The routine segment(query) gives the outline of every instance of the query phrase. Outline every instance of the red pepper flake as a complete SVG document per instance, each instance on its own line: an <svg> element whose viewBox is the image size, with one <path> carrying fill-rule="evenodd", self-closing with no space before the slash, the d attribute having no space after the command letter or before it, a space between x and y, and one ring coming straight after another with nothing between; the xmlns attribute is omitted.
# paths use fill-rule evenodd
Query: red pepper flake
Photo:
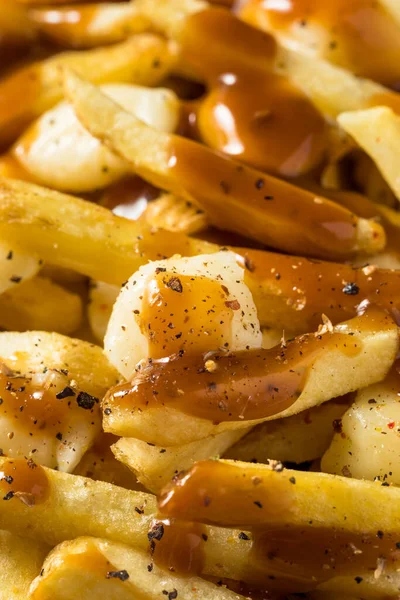
<svg viewBox="0 0 400 600"><path fill-rule="evenodd" d="M240 308L240 304L237 299L235 299L231 301L226 301L225 304L227 307L232 309L233 310L239 310Z"/></svg>
<svg viewBox="0 0 400 600"><path fill-rule="evenodd" d="M395 426L395 422L393 421L389 423L388 422L387 427L392 430L392 428L393 430Z"/></svg>

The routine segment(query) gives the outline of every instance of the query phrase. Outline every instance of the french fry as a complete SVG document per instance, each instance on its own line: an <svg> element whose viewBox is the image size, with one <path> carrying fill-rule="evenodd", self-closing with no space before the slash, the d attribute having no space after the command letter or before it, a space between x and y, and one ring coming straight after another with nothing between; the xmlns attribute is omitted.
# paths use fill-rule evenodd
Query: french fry
<svg viewBox="0 0 400 600"><path fill-rule="evenodd" d="M231 230L282 250L331 258L364 252L369 253L383 249L385 242L384 230L375 223L359 218L328 200L321 198L316 202L314 195L251 168L240 166L235 162L197 143L178 136L157 132L121 109L94 86L67 70L65 81L66 95L73 104L78 117L90 132L130 163L132 170L155 185L197 204L204 209L211 223L221 228ZM332 220L342 223L344 230L350 227L352 232L349 238L339 232L340 243L336 234L325 228L324 223ZM264 186L270 197L266 211ZM261 187L255 195L257 181L262 181ZM285 235L289 227L292 236Z"/></svg>
<svg viewBox="0 0 400 600"><path fill-rule="evenodd" d="M46 544L23 538L4 530L0 530L0 600L26 600L28 597L29 589L34 578L39 575L44 559L51 549Z"/></svg>
<svg viewBox="0 0 400 600"><path fill-rule="evenodd" d="M39 254L49 264L70 268L98 280L119 285L148 260L160 258L178 253L184 255L197 254L200 248L207 248L208 244L183 236L163 231L154 231L142 225L114 215L108 210L93 203L85 202L77 198L19 181L2 179L0 183L0 230L5 239L15 241L21 239L23 230L24 248Z"/></svg>
<svg viewBox="0 0 400 600"><path fill-rule="evenodd" d="M65 334L71 334L79 328L82 318L82 300L80 296L70 292L48 279L41 277L34 277L0 295L0 328L11 331L40 330Z"/></svg>
<svg viewBox="0 0 400 600"><path fill-rule="evenodd" d="M0 469L5 475L9 472L15 476L19 468L25 475L27 470L29 475L23 479L25 489L29 482L40 481L39 494L44 494L32 505L27 507L17 494L9 500L0 502L0 526L5 526L12 532L53 546L63 541L82 536L104 537L111 541L122 543L148 552L149 542L148 533L157 517L155 496L142 492L129 490L100 481L95 481L76 475L72 475L37 466L30 470L25 461L10 461L0 457ZM258 569L249 564L251 542L238 538L237 532L228 529L205 527L204 532L208 540L204 547L204 565L201 573L218 577L235 578L241 580L246 572L254 576ZM0 484L6 492L10 491L10 485L3 480ZM152 561L149 553L148 563Z"/></svg>
<svg viewBox="0 0 400 600"><path fill-rule="evenodd" d="M339 115L338 120L339 124L350 134L375 162L396 196L400 201L400 183L398 175L397 164L396 158L400 148L400 116L389 108L382 106L367 110L350 112Z"/></svg>
<svg viewBox="0 0 400 600"><path fill-rule="evenodd" d="M147 20L141 14L134 2L120 4L114 3L90 4L80 4L73 6L64 6L40 7L32 8L29 12L29 18L36 27L49 38L65 46L79 48L85 48L122 41L131 35L142 32L149 28Z"/></svg>
<svg viewBox="0 0 400 600"><path fill-rule="evenodd" d="M116 458L131 469L141 483L149 490L154 493L158 493L171 479L179 473L189 468L197 461L223 455L228 448L245 435L247 430L239 430L235 431L229 431L181 446L172 446L164 448L132 438L121 438L111 447Z"/></svg>
<svg viewBox="0 0 400 600"><path fill-rule="evenodd" d="M2 500L0 506L0 523L10 531L28 538L54 545L63 541L84 535L98 536L105 535L108 539L134 545L145 550L148 546L147 533L156 508L155 499L152 495L129 490L107 483L56 471L30 463L23 459L12 459L0 458L1 473L10 473L14 480L12 486L3 479L0 483L4 495L10 491L30 494L30 506L20 500L21 495L14 495L10 500Z"/></svg>
<svg viewBox="0 0 400 600"><path fill-rule="evenodd" d="M258 425L223 454L224 458L244 461L265 463L270 459L275 459L284 462L302 463L320 458L328 448L334 434L334 425L339 423L340 419L347 408L347 403L333 400L322 405L286 418L271 421Z"/></svg>
<svg viewBox="0 0 400 600"><path fill-rule="evenodd" d="M376 538L376 531L381 530L387 535L399 535L400 527L400 490L395 487L382 487L380 484L320 473L283 469L273 461L270 465L252 464L236 461L220 460L198 462L190 471L164 489L159 500L159 508L162 515L172 518L237 528L288 527L308 527L326 530L332 529L349 531L355 534L373 534ZM210 503L204 502L206 497L210 497ZM376 505L380 506L380 511L375 510ZM186 501L190 494L191 502Z"/></svg>
<svg viewBox="0 0 400 600"><path fill-rule="evenodd" d="M165 488L160 497L159 505L161 514L167 517L247 529L253 532L253 560L265 574L285 576L294 589L311 590L315 588L326 591L359 594L366 598L379 598L396 594L396 588L399 584L397 542L399 531L399 490L393 487L385 488L379 484L317 473L285 470L273 460L270 465L253 465L246 463L227 461L205 461L198 463L187 473ZM375 511L378 504L382 510Z"/></svg>
<svg viewBox="0 0 400 600"><path fill-rule="evenodd" d="M73 541L65 542L54 549L44 563L42 576L36 578L31 587L29 600L52 600L56 598L63 600L74 600L79 597L83 600L93 600L97 597L104 597L110 600L136 600L140 597L150 600L158 600L163 596L185 600L190 600L194 597L199 600L244 600L244 596L234 593L222 586L218 586L195 576L183 578L176 574L161 569L155 565L148 569L149 561L148 554L124 545L102 539L90 538L80 538ZM110 573L121 573L120 577L110 575Z"/></svg>
<svg viewBox="0 0 400 600"><path fill-rule="evenodd" d="M176 197L171 194L162 194L159 198L149 203L142 217L149 225L175 232L181 232L189 235L198 233L207 228L208 222L205 213L196 206L186 200Z"/></svg>
<svg viewBox="0 0 400 600"><path fill-rule="evenodd" d="M62 69L66 67L72 68L89 79L98 83L125 82L141 85L155 85L169 72L173 59L169 44L154 35L145 34L140 36L136 36L113 46L84 51L62 53L19 69L4 78L0 83L0 143L5 145L13 141L31 121L60 101L63 97L62 76Z"/></svg>
<svg viewBox="0 0 400 600"><path fill-rule="evenodd" d="M111 445L118 441L117 437L102 432L92 447L87 451L74 471L74 474L89 478L96 481L104 481L128 489L140 491L145 491L143 487L137 481L135 475L121 462L116 459L111 449Z"/></svg>
<svg viewBox="0 0 400 600"><path fill-rule="evenodd" d="M399 460L400 449L399 440L399 427L400 415L398 399L399 379L395 368L385 381L359 391L354 402L349 408L337 424L336 432L321 461L321 470L327 472L362 479L377 480L397 485L400 483Z"/></svg>
<svg viewBox="0 0 400 600"><path fill-rule="evenodd" d="M119 286L149 260L155 260L177 254L188 256L218 252L221 246L179 234L153 230L141 222L133 222L114 215L106 209L80 199L26 183L9 179L0 179L0 235L11 248L24 243L24 253L38 255L51 265L71 269L97 280ZM334 324L356 315L356 306L365 298L390 310L399 293L400 273L371 267L355 269L349 265L315 261L263 251L241 248L234 248L246 268L245 282L251 290L262 326L276 328L294 333L314 330L321 321L321 314L325 312ZM399 219L396 211L391 211L387 223L393 220L392 238L396 239ZM348 285L358 291L356 295L347 294Z"/></svg>
<svg viewBox="0 0 400 600"><path fill-rule="evenodd" d="M223 355L216 358L216 368L210 372L205 368L203 357L184 357L143 366L131 383L122 384L109 391L103 401L103 426L106 431L125 437L133 437L162 446L175 446L189 443L228 430L242 429L266 421L293 415L323 403L333 398L366 386L368 382L377 382L384 378L394 361L398 346L397 326L383 313L367 314L337 326L321 335L307 334L276 348ZM309 374L302 384L298 378L300 372ZM295 362L298 356L305 361L301 366ZM279 397L280 388L285 390L285 396ZM285 377L295 377L290 385ZM347 351L353 348L355 353Z"/></svg>

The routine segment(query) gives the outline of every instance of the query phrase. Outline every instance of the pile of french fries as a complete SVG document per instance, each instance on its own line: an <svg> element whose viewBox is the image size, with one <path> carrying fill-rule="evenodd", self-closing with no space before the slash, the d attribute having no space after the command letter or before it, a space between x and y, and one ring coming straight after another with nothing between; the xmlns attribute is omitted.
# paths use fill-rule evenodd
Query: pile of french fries
<svg viewBox="0 0 400 600"><path fill-rule="evenodd" d="M400 0L290 0L284 3L253 0L140 0L83 3L64 0L0 0L0 600L211 600L270 599L351 600L400 598L400 338L400 91Z"/></svg>

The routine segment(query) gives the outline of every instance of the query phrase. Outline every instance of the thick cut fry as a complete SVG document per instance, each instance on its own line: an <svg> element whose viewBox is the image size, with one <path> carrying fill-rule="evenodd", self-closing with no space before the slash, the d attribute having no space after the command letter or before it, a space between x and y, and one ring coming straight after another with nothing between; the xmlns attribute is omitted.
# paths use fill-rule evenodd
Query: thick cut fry
<svg viewBox="0 0 400 600"><path fill-rule="evenodd" d="M12 141L18 136L28 123L61 100L63 95L62 78L62 69L66 67L71 68L90 80L99 83L134 83L140 85L152 85L158 83L168 72L172 63L172 52L168 43L152 35L143 34L129 39L117 45L85 51L63 53L20 69L12 73L0 82L0 144L6 144Z"/></svg>
<svg viewBox="0 0 400 600"><path fill-rule="evenodd" d="M400 453L400 441L399 434L400 412L399 398L400 382L398 371L394 367L385 381L358 392L355 402L347 411L338 423L337 431L321 462L322 470L330 473L341 474L359 479L368 479L400 485L399 457Z"/></svg>
<svg viewBox="0 0 400 600"><path fill-rule="evenodd" d="M360 218L330 201L319 197L258 171L241 165L197 143L178 136L157 132L120 108L94 86L68 71L66 75L66 93L73 105L78 117L91 133L128 161L135 172L156 185L197 204L204 209L211 223L223 229L231 230L285 251L330 258L350 256L362 252L369 253L383 249L385 242L384 230L377 223ZM338 223L334 230L325 224L332 221ZM286 235L289 228L292 235Z"/></svg>
<svg viewBox="0 0 400 600"><path fill-rule="evenodd" d="M165 571L154 565L149 569L149 555L124 545L102 539L88 538L81 538L70 542L66 542L55 548L44 563L42 576L36 578L31 587L29 600L74 600L94 600L98 598L107 598L107 600L137 600L141 598L148 600L159 600L164 594L167 598L184 600L244 600L244 596L231 592L223 586L218 586L198 577L181 577L177 574ZM119 577L109 573L121 573Z"/></svg>
<svg viewBox="0 0 400 600"><path fill-rule="evenodd" d="M109 540L126 544L144 551L149 549L148 533L154 523L156 516L156 499L152 494L129 490L106 483L63 473L37 466L32 469L26 466L26 461L10 461L0 457L0 472L14 476L13 489L4 479L0 481L1 488L5 493L16 489L16 482L22 485L24 492L35 482L40 482L40 487L34 489L39 494L33 505L27 506L21 499L21 494L16 494L10 499L0 501L0 527L6 527L14 533L52 545L81 536L105 537ZM254 575L257 570L256 566L252 567L250 562L250 552L251 542L240 539L235 531L205 526L204 533L207 538L207 545L202 538L200 545L204 550L204 562L200 571L207 575L243 580L246 573ZM23 478L15 478L19 472L23 472ZM149 553L148 563L153 562Z"/></svg>
<svg viewBox="0 0 400 600"><path fill-rule="evenodd" d="M358 593L367 598L378 598L394 595L399 584L397 543L400 524L399 512L400 492L397 488L386 488L378 484L317 473L285 470L280 463L272 462L269 466L227 461L206 461L198 463L187 473L164 489L159 504L162 516L249 529L253 532L252 561L267 574L286 577L296 591L318 589L348 593Z"/></svg>
<svg viewBox="0 0 400 600"><path fill-rule="evenodd" d="M41 277L35 277L7 291L0 295L0 328L11 331L38 330L67 334L71 334L79 328L82 318L82 300L80 296L70 292L48 279Z"/></svg>
<svg viewBox="0 0 400 600"><path fill-rule="evenodd" d="M101 348L54 333L39 332L9 333L2 332L0 336L1 389L0 420L0 446L4 455L15 458L33 456L38 463L64 471L72 472L83 455L93 444L101 430L101 414L98 400L116 380L117 375L103 354Z"/></svg>
<svg viewBox="0 0 400 600"><path fill-rule="evenodd" d="M338 118L339 124L349 133L374 161L395 194L398 200L400 200L400 180L398 172L398 168L397 157L400 151L400 116L388 107L383 107L372 108L368 110L351 112L341 114Z"/></svg>
<svg viewBox="0 0 400 600"><path fill-rule="evenodd" d="M344 530L355 533L376 535L377 530L381 530L386 534L400 534L400 490L395 487L383 487L378 483L357 480L321 473L298 471L283 469L273 461L270 465L256 465L243 462L221 460L199 462L192 469L165 488L160 496L159 507L162 515L181 519L230 527L260 528L264 526L281 527L305 527ZM211 500L207 503L203 499L207 497ZM378 504L380 511L374 510Z"/></svg>
<svg viewBox="0 0 400 600"><path fill-rule="evenodd" d="M155 509L155 498L149 494L129 490L107 483L93 480L48 469L22 459L9 459L1 458L0 463L2 478L0 482L2 497L10 491L14 492L13 496L0 502L0 519L1 527L5 527L14 533L53 545L82 535L105 536L110 539L147 549L147 534ZM3 476L9 474L14 478L10 485ZM25 504L23 494L28 497L29 502Z"/></svg>
<svg viewBox="0 0 400 600"><path fill-rule="evenodd" d="M75 6L49 7L39 7L29 10L29 18L36 27L49 38L65 46L83 48L118 42L133 34L142 32L149 28L147 21L134 2L126 3L79 4Z"/></svg>
<svg viewBox="0 0 400 600"><path fill-rule="evenodd" d="M177 254L188 256L218 252L221 246L188 237L183 234L152 230L142 222L134 222L113 215L110 211L89 202L26 183L8 179L0 179L0 235L12 249L23 241L25 253L39 255L52 265L64 267L113 285L120 285L149 260L155 260ZM234 248L246 268L245 282L251 290L262 326L302 333L316 329L324 312L334 324L356 315L356 307L365 299L389 309L395 308L400 291L400 273L369 266L357 269L345 264L322 262L251 249ZM391 211L384 224L392 225L390 240L398 239L398 213ZM378 212L373 211L367 216L383 215L384 206Z"/></svg>
<svg viewBox="0 0 400 600"><path fill-rule="evenodd" d="M188 443L228 430L242 429L262 422L292 415L311 408L336 397L383 379L394 361L398 347L398 333L396 324L384 313L373 311L330 329L321 334L308 334L271 350L254 350L214 357L216 368L209 372L205 367L205 360L202 356L171 358L141 367L133 381L116 387L108 392L103 402L104 413L103 424L105 430L124 437L133 437L162 446L174 446Z"/></svg>
<svg viewBox="0 0 400 600"><path fill-rule="evenodd" d="M260 424L224 453L225 458L244 461L265 463L270 459L299 463L314 460L321 457L328 448L333 436L335 425L346 410L347 406L346 402L337 402L333 400L318 407L305 411L293 416Z"/></svg>
<svg viewBox="0 0 400 600"><path fill-rule="evenodd" d="M145 262L178 253L185 255L198 254L199 250L208 247L206 243L173 233L155 230L114 215L109 210L94 204L27 183L3 179L0 183L0 230L3 237L8 240L23 239L24 247L31 251L36 252L47 262L51 264L70 268L98 280L120 285Z"/></svg>
<svg viewBox="0 0 400 600"><path fill-rule="evenodd" d="M149 203L142 217L149 225L165 229L169 231L180 232L185 233L189 235L198 233L207 228L208 222L205 213L196 206L186 200L176 197L171 194L162 194L159 198Z"/></svg>
<svg viewBox="0 0 400 600"><path fill-rule="evenodd" d="M197 461L223 455L227 449L245 435L247 430L239 430L235 431L226 431L220 434L184 445L164 448L132 438L121 438L111 447L116 458L131 469L138 479L146 488L154 493L158 493L173 477L184 470L188 469Z"/></svg>
<svg viewBox="0 0 400 600"><path fill-rule="evenodd" d="M116 459L111 449L111 445L118 441L118 438L109 434L102 433L98 438L93 446L86 453L74 471L74 474L89 478L98 481L102 481L123 487L127 489L141 491L145 491L143 487L138 483L134 474L121 462Z"/></svg>
<svg viewBox="0 0 400 600"><path fill-rule="evenodd" d="M0 530L0 600L27 600L30 586L34 578L39 575L44 559L51 549L46 544L23 538L4 530Z"/></svg>

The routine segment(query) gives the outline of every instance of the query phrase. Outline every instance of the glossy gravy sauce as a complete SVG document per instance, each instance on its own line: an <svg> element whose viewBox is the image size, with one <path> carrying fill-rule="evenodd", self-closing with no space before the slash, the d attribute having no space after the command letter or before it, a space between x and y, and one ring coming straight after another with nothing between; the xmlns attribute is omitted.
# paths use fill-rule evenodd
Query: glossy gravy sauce
<svg viewBox="0 0 400 600"><path fill-rule="evenodd" d="M45 470L41 466L36 464L33 460L17 459L3 460L0 466L0 491L3 501L11 501L20 500L30 507L45 502L49 494L49 482Z"/></svg>
<svg viewBox="0 0 400 600"><path fill-rule="evenodd" d="M246 575L248 583L288 592L311 590L319 584L334 577L349 575L353 577L371 572L379 579L387 566L392 570L400 565L399 540L392 534L379 531L375 534L352 531L327 529L313 523L311 514L309 526L276 527L259 524L263 509L267 509L270 522L274 519L273 515L292 510L295 503L296 477L289 477L293 472L282 472L272 485L263 484L262 478L234 466L213 461L205 461L196 464L190 471L165 488L160 497L159 504L161 514L171 517L178 514L183 519L189 519L194 516L207 523L207 512L212 524L230 525L237 528L239 539L251 544L250 554L252 567ZM168 564L173 566L183 548L178 546L171 549ZM246 523L258 523L253 527L246 526L247 532L240 533L239 527ZM231 491L242 486L242 493L236 495ZM184 527L191 529L189 520ZM159 544L160 550L163 545L162 539Z"/></svg>
<svg viewBox="0 0 400 600"><path fill-rule="evenodd" d="M363 345L359 337L352 333L394 328L393 320L386 314L372 308L363 315L355 318L348 325L347 332L326 332L322 334L306 334L289 341L284 345L267 350L259 349L225 354L216 352L209 356L179 356L156 362L152 362L130 382L118 385L109 391L105 399L106 406L115 406L128 411L137 408L145 408L160 405L168 405L185 413L217 422L258 419L275 415L289 408L301 395L315 361L325 352L338 351L350 357L355 356L362 351ZM210 371L205 364L210 357L216 366Z"/></svg>
<svg viewBox="0 0 400 600"><path fill-rule="evenodd" d="M284 176L291 177L307 172L322 161L326 146L326 125L323 118L304 94L290 83L287 78L273 73L276 47L273 37L255 29L240 21L226 10L213 8L195 14L188 18L181 41L185 67L191 69L207 83L208 91L205 97L193 106L195 116L188 115L189 120L194 120L201 139L213 148L234 156L244 162L266 171Z"/></svg>
<svg viewBox="0 0 400 600"><path fill-rule="evenodd" d="M34 377L27 377L15 374L10 371L3 364L0 368L0 417L6 417L17 434L18 429L28 435L44 434L55 436L60 435L60 430L65 432L71 417L77 416L81 421L88 421L95 427L99 426L100 414L98 400L89 395L89 402L93 402L92 407L84 406L84 400L77 390L71 388L68 379L62 373L48 372L45 379L36 381Z"/></svg>
<svg viewBox="0 0 400 600"><path fill-rule="evenodd" d="M156 359L184 352L186 354L207 352L210 348L229 347L231 343L231 326L233 311L229 304L228 298L229 290L221 282L204 277L180 275L156 270L155 274L147 284L143 298L143 308L137 319L142 332L148 338L149 346L149 356Z"/></svg>
<svg viewBox="0 0 400 600"><path fill-rule="evenodd" d="M399 27L380 3L373 0L239 0L236 8L246 21L271 31L283 32L296 39L307 48L321 50L324 57L351 70L357 75L370 78L389 86L395 86L400 80L400 56ZM318 35L321 28L326 35Z"/></svg>

